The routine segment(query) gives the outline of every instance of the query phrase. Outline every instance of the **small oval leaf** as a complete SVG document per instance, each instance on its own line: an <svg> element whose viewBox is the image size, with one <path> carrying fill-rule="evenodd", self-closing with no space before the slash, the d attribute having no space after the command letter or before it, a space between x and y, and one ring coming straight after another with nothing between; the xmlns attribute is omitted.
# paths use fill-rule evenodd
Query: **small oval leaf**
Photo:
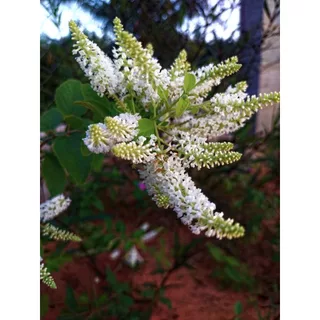
<svg viewBox="0 0 320 320"><path fill-rule="evenodd" d="M196 79L195 75L194 75L190 73L186 73L184 80L184 90L187 94L189 92L195 87L196 83Z"/></svg>
<svg viewBox="0 0 320 320"><path fill-rule="evenodd" d="M148 137L151 135L155 133L154 123L155 122L149 119L143 118L139 120L138 124L139 134L137 135L142 136Z"/></svg>

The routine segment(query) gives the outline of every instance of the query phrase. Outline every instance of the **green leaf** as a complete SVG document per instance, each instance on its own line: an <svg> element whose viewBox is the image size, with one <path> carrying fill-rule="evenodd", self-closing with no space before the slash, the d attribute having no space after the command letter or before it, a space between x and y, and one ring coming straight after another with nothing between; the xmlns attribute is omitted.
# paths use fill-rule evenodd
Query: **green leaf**
<svg viewBox="0 0 320 320"><path fill-rule="evenodd" d="M91 168L92 156L84 157L81 152L81 142L83 137L81 133L75 133L71 135L66 137L60 137L56 139L53 145L53 149L60 163L66 170L74 180L75 180L76 184L83 184L88 176Z"/></svg>
<svg viewBox="0 0 320 320"><path fill-rule="evenodd" d="M109 284L113 287L117 285L117 280L115 275L109 267L107 267L106 272L106 279Z"/></svg>
<svg viewBox="0 0 320 320"><path fill-rule="evenodd" d="M120 221L117 221L115 224L115 228L116 232L123 234L125 233L126 229L126 227L124 223Z"/></svg>
<svg viewBox="0 0 320 320"><path fill-rule="evenodd" d="M235 258L231 256L225 256L225 263L233 267L240 267L241 265L241 263Z"/></svg>
<svg viewBox="0 0 320 320"><path fill-rule="evenodd" d="M155 134L154 121L153 121L149 119L143 118L138 121L139 136L149 137L150 135Z"/></svg>
<svg viewBox="0 0 320 320"><path fill-rule="evenodd" d="M77 80L68 80L62 84L56 89L55 99L57 107L61 113L65 116L70 115L80 116L87 112L85 108L79 105L75 104L75 101L83 100L83 95L81 91L81 82Z"/></svg>
<svg viewBox="0 0 320 320"><path fill-rule="evenodd" d="M43 132L53 130L63 121L63 117L59 110L56 108L52 108L50 109L41 115L40 120L40 131Z"/></svg>
<svg viewBox="0 0 320 320"><path fill-rule="evenodd" d="M224 255L223 251L216 247L208 243L207 246L208 249L210 254L215 260L220 262L224 261Z"/></svg>
<svg viewBox="0 0 320 320"><path fill-rule="evenodd" d="M242 305L240 301L237 301L234 306L234 312L236 315L240 315L241 314L243 310Z"/></svg>
<svg viewBox="0 0 320 320"><path fill-rule="evenodd" d="M103 294L97 298L96 301L97 306L100 306L105 305L108 300L108 298L106 294Z"/></svg>
<svg viewBox="0 0 320 320"><path fill-rule="evenodd" d="M92 154L91 152L84 143L85 142L81 141L81 152L84 157L86 157Z"/></svg>
<svg viewBox="0 0 320 320"><path fill-rule="evenodd" d="M145 233L145 231L141 229L139 229L135 230L132 234L131 237L135 239L140 239Z"/></svg>
<svg viewBox="0 0 320 320"><path fill-rule="evenodd" d="M121 240L119 238L115 238L111 240L110 241L107 246L106 249L109 250L114 250L119 247L120 243L121 245Z"/></svg>
<svg viewBox="0 0 320 320"><path fill-rule="evenodd" d="M83 97L82 105L83 105L91 110L98 115L100 120L98 121L103 121L106 116L114 116L118 114L115 103L114 102L109 100L105 97L99 97L97 93L93 90L89 84L82 84L81 86L81 90Z"/></svg>
<svg viewBox="0 0 320 320"><path fill-rule="evenodd" d="M88 305L89 301L88 295L84 293L85 294L82 294L80 295L78 301L79 299L79 303L84 305Z"/></svg>
<svg viewBox="0 0 320 320"><path fill-rule="evenodd" d="M124 247L124 251L127 252L133 247L134 243L130 240L129 239L126 243L125 241Z"/></svg>
<svg viewBox="0 0 320 320"><path fill-rule="evenodd" d="M129 309L127 308L131 307L134 302L133 300L130 296L126 295L120 295L119 300L119 304L120 304L122 308Z"/></svg>
<svg viewBox="0 0 320 320"><path fill-rule="evenodd" d="M84 129L86 126L83 120L79 117L73 115L69 115L64 117L65 122L73 129Z"/></svg>
<svg viewBox="0 0 320 320"><path fill-rule="evenodd" d="M50 272L54 272L59 271L60 268L66 263L72 260L72 258L70 255L62 254L60 255L54 256L50 256L50 259L46 260L46 266Z"/></svg>
<svg viewBox="0 0 320 320"><path fill-rule="evenodd" d="M103 166L104 156L103 154L93 154L92 156L92 160L91 167L92 171L96 172L100 172Z"/></svg>
<svg viewBox="0 0 320 320"><path fill-rule="evenodd" d="M159 301L160 299L160 303L161 302L166 305L169 309L173 309L172 308L171 300L165 297L160 297Z"/></svg>
<svg viewBox="0 0 320 320"><path fill-rule="evenodd" d="M48 154L50 153L46 154L43 162L41 167L43 176L51 196L52 197L59 194L63 192L66 184L66 177L65 173L58 160L54 155L55 154Z"/></svg>
<svg viewBox="0 0 320 320"><path fill-rule="evenodd" d="M144 290L141 293L142 297L149 299L152 299L154 297L155 293L155 289L153 288L148 288Z"/></svg>
<svg viewBox="0 0 320 320"><path fill-rule="evenodd" d="M109 217L107 217L103 220L105 220L105 224L107 232L110 232L108 233L112 232L113 226L113 220Z"/></svg>
<svg viewBox="0 0 320 320"><path fill-rule="evenodd" d="M74 295L73 289L69 286L67 286L66 291L66 300L65 302L68 308L72 310L76 310L78 305L76 299Z"/></svg>
<svg viewBox="0 0 320 320"><path fill-rule="evenodd" d="M101 114L100 112L91 102L85 101L75 101L75 104L82 106L94 112L94 122L99 122L103 121L104 117L102 112Z"/></svg>
<svg viewBox="0 0 320 320"><path fill-rule="evenodd" d="M197 106L192 106L191 111L192 114L194 115L198 113L199 111L199 107Z"/></svg>
<svg viewBox="0 0 320 320"><path fill-rule="evenodd" d="M180 98L176 105L176 117L178 117L182 116L182 115L189 105L190 104L188 100L181 98Z"/></svg>
<svg viewBox="0 0 320 320"><path fill-rule="evenodd" d="M94 198L92 201L92 205L98 209L98 210L103 211L104 211L104 206L102 201L98 198Z"/></svg>
<svg viewBox="0 0 320 320"><path fill-rule="evenodd" d="M229 266L228 266L224 267L224 269L225 275L229 277L230 278L229 282L231 280L238 283L241 281L241 276L242 276L238 271L233 268Z"/></svg>
<svg viewBox="0 0 320 320"><path fill-rule="evenodd" d="M48 295L44 294L41 294L40 299L40 314L41 318L45 316L48 310L49 303L49 299Z"/></svg>
<svg viewBox="0 0 320 320"><path fill-rule="evenodd" d="M130 290L129 284L125 282L118 282L116 288L114 288L117 293L120 293L129 292Z"/></svg>
<svg viewBox="0 0 320 320"><path fill-rule="evenodd" d="M160 87L159 85L158 90L158 94L161 99L165 101L169 100L168 99L168 90L164 90L161 85Z"/></svg>
<svg viewBox="0 0 320 320"><path fill-rule="evenodd" d="M87 130L87 127L91 124L96 123L96 121L92 121L91 119L85 118L81 118L84 124L85 129Z"/></svg>
<svg viewBox="0 0 320 320"><path fill-rule="evenodd" d="M187 94L189 92L195 87L196 83L196 78L193 74L189 73L186 73L184 80L184 90Z"/></svg>

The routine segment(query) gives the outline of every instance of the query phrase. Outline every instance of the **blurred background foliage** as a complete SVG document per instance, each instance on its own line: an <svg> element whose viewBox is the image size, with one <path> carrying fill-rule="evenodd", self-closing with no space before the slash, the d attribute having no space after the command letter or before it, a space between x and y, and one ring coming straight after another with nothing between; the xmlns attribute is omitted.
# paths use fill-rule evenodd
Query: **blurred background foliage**
<svg viewBox="0 0 320 320"><path fill-rule="evenodd" d="M71 53L72 47L70 36L54 39L41 33L40 45L41 57L40 63L41 131L41 201L62 192L68 194L72 200L71 208L56 221L57 226L66 227L82 237L81 245L53 243L46 239L42 241L43 256L49 271L52 271L58 286L58 294L41 286L41 317L47 319L162 319L210 319L199 311L199 303L188 286L188 281L196 284L199 295L209 285L209 293L200 300L208 298L210 306L205 306L212 314L211 319L279 319L279 267L280 231L279 224L280 124L277 116L271 131L254 135L254 119L235 134L223 138L234 143L236 150L244 154L239 162L220 168L189 171L196 182L228 217L234 218L246 227L246 236L239 240L213 240L194 235L177 220L174 212L157 208L147 195L136 174L127 162L97 155L88 155L81 141L88 124L107 114L112 115L112 103L98 97L91 89ZM278 0L261 2L269 25L256 41L252 42L257 26L252 31L242 30L241 23L224 38L214 30L227 25L230 12L241 9L241 1L164 0L160 1L112 1L84 0L75 2L80 9L90 12L93 19L99 23L103 36L85 30L86 34L110 55L113 46L112 21L118 15L126 29L134 34L145 45L152 42L156 56L164 67L168 67L181 50L185 48L193 68L237 55L244 60L244 71L225 81L212 93L224 90L229 84L249 79L249 69L255 67L252 62L270 39L279 33L273 24L280 12ZM40 0L55 27L60 28L64 5L71 5L75 1L61 0ZM183 314L183 306L177 297L177 292L186 292L190 297L187 303L194 306L194 313ZM88 110L74 101L81 101L94 106ZM184 281L176 285L184 271Z"/></svg>

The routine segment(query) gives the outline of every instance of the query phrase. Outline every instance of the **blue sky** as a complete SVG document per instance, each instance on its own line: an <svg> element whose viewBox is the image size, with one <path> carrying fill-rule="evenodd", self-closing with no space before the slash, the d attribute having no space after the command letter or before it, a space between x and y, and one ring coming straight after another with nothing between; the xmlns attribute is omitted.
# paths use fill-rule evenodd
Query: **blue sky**
<svg viewBox="0 0 320 320"><path fill-rule="evenodd" d="M77 20L81 21L82 25L85 25L87 30L91 32L95 32L97 36L101 37L102 33L100 25L88 11L84 11L78 3L74 3L67 5L60 5L60 12L62 12L60 28L59 30L49 18L49 14L40 4L40 32L46 34L53 39L59 39L69 34L69 30L68 23L71 20Z"/></svg>
<svg viewBox="0 0 320 320"><path fill-rule="evenodd" d="M53 39L59 39L69 34L68 23L71 20L79 20L83 26L86 26L86 29L91 32L95 32L98 37L102 37L101 25L89 12L82 9L80 5L76 3L65 5L61 5L60 12L62 12L60 29L58 29L50 19L48 12L40 5L40 32L46 34ZM241 16L238 8L231 12L231 10L224 12L220 18L224 21L229 21L225 28L221 25L217 23L212 25L207 29L206 36L206 41L211 41L213 38L212 30L214 29L218 37L225 39L229 37L234 30L238 28L240 17ZM185 21L181 29L184 32L192 32L194 29L197 23L203 25L204 21L198 18L193 18L193 19ZM217 0L210 0L208 4L214 5ZM237 31L234 37L236 38L240 35Z"/></svg>

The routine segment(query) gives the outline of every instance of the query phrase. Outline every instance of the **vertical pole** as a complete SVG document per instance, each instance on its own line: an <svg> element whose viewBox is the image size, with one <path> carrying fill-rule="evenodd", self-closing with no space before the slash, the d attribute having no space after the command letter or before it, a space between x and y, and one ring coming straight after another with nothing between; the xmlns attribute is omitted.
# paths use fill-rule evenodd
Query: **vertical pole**
<svg viewBox="0 0 320 320"><path fill-rule="evenodd" d="M239 56L240 63L243 65L242 70L242 78L248 82L248 93L251 95L257 95L259 90L259 74L261 58L261 47L263 25L262 21L263 17L263 12L264 0L241 0L240 23L241 38L246 42ZM255 124L256 119L254 115L253 122Z"/></svg>

